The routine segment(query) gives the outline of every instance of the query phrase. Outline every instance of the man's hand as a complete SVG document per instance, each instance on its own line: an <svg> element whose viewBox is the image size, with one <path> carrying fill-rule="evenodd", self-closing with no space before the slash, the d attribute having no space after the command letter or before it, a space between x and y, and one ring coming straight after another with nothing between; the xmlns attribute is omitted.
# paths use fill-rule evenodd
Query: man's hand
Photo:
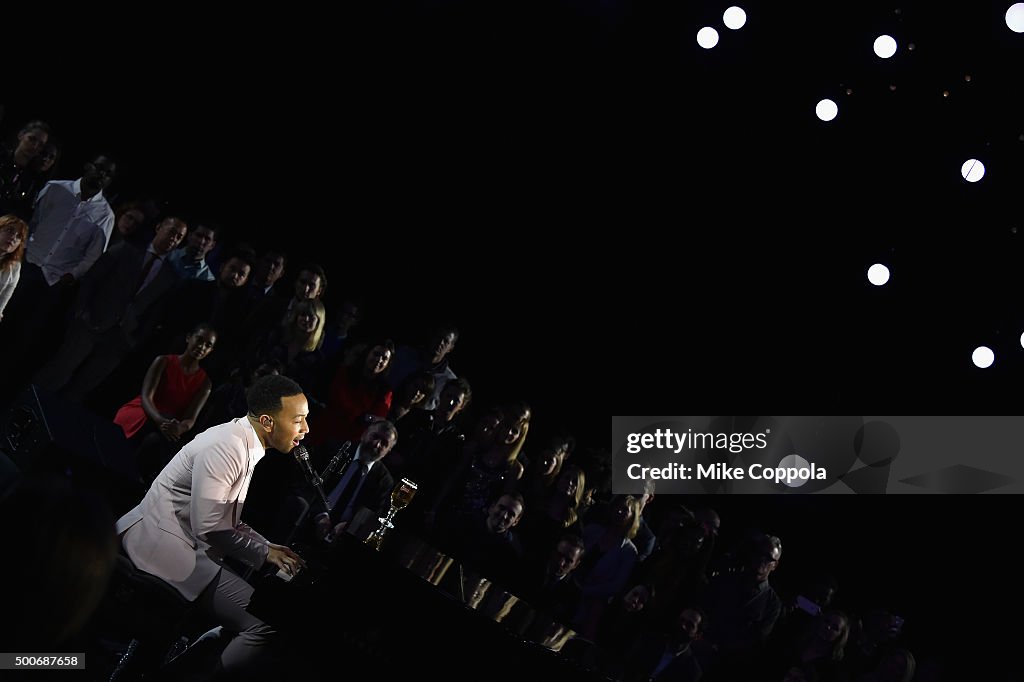
<svg viewBox="0 0 1024 682"><path fill-rule="evenodd" d="M332 536L330 540L332 542L342 534L344 533L349 523L348 521L342 521L337 524L334 528L332 532Z"/></svg>
<svg viewBox="0 0 1024 682"><path fill-rule="evenodd" d="M266 561L276 566L292 576L296 574L300 568L304 568L306 564L304 560L290 548L286 546L271 543L269 546L269 552Z"/></svg>
<svg viewBox="0 0 1024 682"><path fill-rule="evenodd" d="M330 536L332 528L330 516L327 514L322 514L316 518L315 525L315 529L316 535L319 540L325 540L330 541Z"/></svg>

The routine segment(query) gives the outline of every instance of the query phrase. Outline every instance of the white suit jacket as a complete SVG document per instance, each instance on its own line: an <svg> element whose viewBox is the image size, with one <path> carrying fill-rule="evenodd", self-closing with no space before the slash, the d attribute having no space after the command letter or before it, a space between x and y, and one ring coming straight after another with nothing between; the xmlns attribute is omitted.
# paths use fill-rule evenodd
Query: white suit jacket
<svg viewBox="0 0 1024 682"><path fill-rule="evenodd" d="M116 527L128 556L138 568L165 580L190 601L194 600L214 578L221 567L220 560L228 554L256 568L262 565L269 551L268 541L239 520L254 468L265 452L251 424L244 417L206 430L179 451L158 476L140 504L118 520Z"/></svg>

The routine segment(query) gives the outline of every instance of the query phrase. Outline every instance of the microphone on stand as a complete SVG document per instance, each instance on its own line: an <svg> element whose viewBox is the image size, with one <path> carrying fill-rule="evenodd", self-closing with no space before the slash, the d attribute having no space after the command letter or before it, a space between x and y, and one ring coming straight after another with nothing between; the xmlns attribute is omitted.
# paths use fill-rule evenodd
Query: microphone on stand
<svg viewBox="0 0 1024 682"><path fill-rule="evenodd" d="M298 463L309 483L315 488L321 499L326 509L330 510L330 506L324 493L322 486L323 480L318 476L310 463L308 450L301 444L293 449L293 455Z"/></svg>
<svg viewBox="0 0 1024 682"><path fill-rule="evenodd" d="M318 476L310 463L310 457L308 451L304 446L300 444L293 449L293 455L302 469L304 474L309 482L316 487L322 484L322 479Z"/></svg>
<svg viewBox="0 0 1024 682"><path fill-rule="evenodd" d="M342 459L346 457L351 449L352 445L352 441L346 441L339 449L336 454L331 460L321 475L321 479L325 480L336 470Z"/></svg>

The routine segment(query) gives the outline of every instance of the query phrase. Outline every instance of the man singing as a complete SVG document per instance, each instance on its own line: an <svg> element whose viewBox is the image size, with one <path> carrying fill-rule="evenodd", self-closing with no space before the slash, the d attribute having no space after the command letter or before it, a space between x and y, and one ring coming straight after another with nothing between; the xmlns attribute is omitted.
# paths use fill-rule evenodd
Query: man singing
<svg viewBox="0 0 1024 682"><path fill-rule="evenodd" d="M288 547L273 544L239 520L254 469L268 447L289 454L309 431L307 423L308 404L300 386L284 376L270 375L257 380L247 392L248 416L206 430L178 452L157 477L141 503L116 523L125 550L135 566L166 581L190 601L195 601L235 636L222 652L216 671L231 674L256 668L274 632L272 628L246 611L254 588L220 563L227 555L259 569L266 561L293 575L305 562Z"/></svg>

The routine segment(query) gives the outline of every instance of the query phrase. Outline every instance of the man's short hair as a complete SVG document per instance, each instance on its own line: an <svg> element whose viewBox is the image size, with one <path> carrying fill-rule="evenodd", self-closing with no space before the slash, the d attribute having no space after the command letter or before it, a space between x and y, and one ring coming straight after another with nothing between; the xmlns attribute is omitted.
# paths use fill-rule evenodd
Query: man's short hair
<svg viewBox="0 0 1024 682"><path fill-rule="evenodd" d="M270 262L275 260L279 257L281 258L283 267L286 267L288 261L287 254L281 251L269 250L264 253L260 256L260 260L264 262Z"/></svg>
<svg viewBox="0 0 1024 682"><path fill-rule="evenodd" d="M110 154L102 151L91 155L89 158L88 163L95 165L99 160L104 159L111 165L118 166L118 161Z"/></svg>
<svg viewBox="0 0 1024 682"><path fill-rule="evenodd" d="M442 388L441 392L456 390L464 394L465 398L463 407L468 406L472 399L472 391L469 382L463 377L457 377L446 382Z"/></svg>
<svg viewBox="0 0 1024 682"><path fill-rule="evenodd" d="M501 498L508 497L519 503L521 507L525 510L525 500L522 494L514 490L509 491L503 491L492 496L486 508L488 510L501 500Z"/></svg>
<svg viewBox="0 0 1024 682"><path fill-rule="evenodd" d="M454 340L458 341L460 334L458 327L450 323L446 322L437 325L433 328L428 339L431 351L434 344L445 337L450 334L454 334Z"/></svg>
<svg viewBox="0 0 1024 682"><path fill-rule="evenodd" d="M705 610L696 606L687 606L678 613L680 617L684 611L692 611L700 616L700 622L698 626L698 632L703 632L707 629L708 621L708 616Z"/></svg>
<svg viewBox="0 0 1024 682"><path fill-rule="evenodd" d="M251 271L255 267L256 261L256 253L251 247L245 244L238 244L227 255L227 257L223 259L223 263L226 263L232 259L236 259L248 265Z"/></svg>
<svg viewBox="0 0 1024 682"><path fill-rule="evenodd" d="M213 233L215 242L221 242L224 235L224 230L223 226L217 223L209 221L202 221L196 223L193 231L200 229L200 228L209 230Z"/></svg>
<svg viewBox="0 0 1024 682"><path fill-rule="evenodd" d="M26 133L33 131L33 130L43 132L48 136L52 134L51 128L46 122L39 120L32 120L24 125L19 132L19 136Z"/></svg>
<svg viewBox="0 0 1024 682"><path fill-rule="evenodd" d="M326 271L321 265L311 263L304 265L298 269L298 273L305 271L309 272L317 276L320 281L319 293L318 298L323 299L326 293L327 287L327 282Z"/></svg>
<svg viewBox="0 0 1024 682"><path fill-rule="evenodd" d="M384 429L395 436L396 440L398 437L398 433L397 428L394 423L386 419L377 418L370 422L366 430L366 433L380 429Z"/></svg>
<svg viewBox="0 0 1024 682"><path fill-rule="evenodd" d="M279 375L268 375L257 379L247 391L246 398L249 413L254 416L258 416L262 414L271 414L280 410L282 405L281 398L302 394L303 390L298 383L287 377Z"/></svg>
<svg viewBox="0 0 1024 682"><path fill-rule="evenodd" d="M579 535L572 533L564 533L559 539L558 544L566 543L575 548L578 548L581 552L585 552L585 544L583 540Z"/></svg>

